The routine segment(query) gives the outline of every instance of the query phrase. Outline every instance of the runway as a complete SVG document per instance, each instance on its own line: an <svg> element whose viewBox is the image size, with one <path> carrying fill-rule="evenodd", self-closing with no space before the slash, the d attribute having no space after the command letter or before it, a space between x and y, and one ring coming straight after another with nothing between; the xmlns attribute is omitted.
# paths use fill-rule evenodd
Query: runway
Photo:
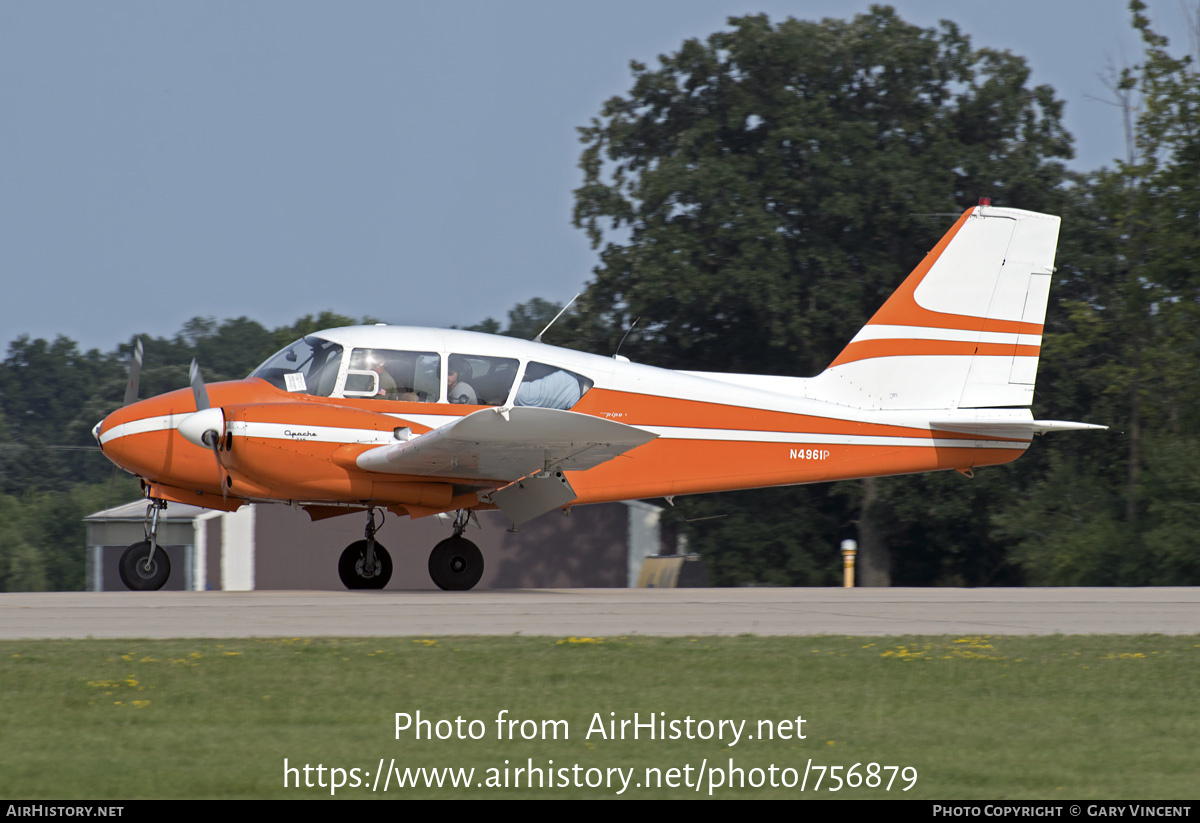
<svg viewBox="0 0 1200 823"><path fill-rule="evenodd" d="M879 589L777 588L703 589L490 590L467 592L202 592L0 593L0 639L103 638L187 638L440 635L669 636L752 634L782 636L842 635L865 636L900 635L1200 634L1200 588Z"/></svg>

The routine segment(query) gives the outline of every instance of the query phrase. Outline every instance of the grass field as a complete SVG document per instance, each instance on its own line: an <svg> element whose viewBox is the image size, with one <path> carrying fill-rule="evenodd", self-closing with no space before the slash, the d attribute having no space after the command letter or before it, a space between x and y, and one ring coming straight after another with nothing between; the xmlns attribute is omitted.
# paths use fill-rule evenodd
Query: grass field
<svg viewBox="0 0 1200 823"><path fill-rule="evenodd" d="M729 638L433 638L176 641L9 641L0 643L0 795L7 798L330 798L330 782L343 781L336 798L465 797L613 797L686 797L891 797L937 799L1193 799L1200 795L1200 636L793 638ZM417 767L474 769L469 787L397 788L398 772ZM680 739L649 739L646 727L619 740L596 732L593 723L634 719L655 717ZM422 738L440 732L450 739L416 739L413 727L397 733L395 714L464 723L422 726ZM533 764L549 787L536 789L538 774L514 773ZM503 709L506 720L537 721L505 728L495 721ZM839 779L864 784L830 791ZM295 771L285 789L284 759Z"/></svg>

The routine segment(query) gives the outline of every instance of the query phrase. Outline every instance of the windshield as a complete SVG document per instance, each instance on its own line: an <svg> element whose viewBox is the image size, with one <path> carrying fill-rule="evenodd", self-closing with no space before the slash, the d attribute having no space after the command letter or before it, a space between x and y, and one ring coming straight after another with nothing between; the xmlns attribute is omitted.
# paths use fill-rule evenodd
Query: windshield
<svg viewBox="0 0 1200 823"><path fill-rule="evenodd" d="M250 376L260 378L285 391L329 397L336 385L343 350L341 346L316 336L308 336L290 345L271 357L255 370Z"/></svg>

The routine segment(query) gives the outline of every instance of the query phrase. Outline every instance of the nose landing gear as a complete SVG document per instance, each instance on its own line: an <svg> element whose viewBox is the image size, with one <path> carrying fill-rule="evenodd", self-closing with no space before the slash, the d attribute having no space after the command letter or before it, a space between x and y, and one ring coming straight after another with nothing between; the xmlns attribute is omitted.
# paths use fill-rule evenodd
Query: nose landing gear
<svg viewBox="0 0 1200 823"><path fill-rule="evenodd" d="M148 501L144 524L145 540L131 545L123 553L119 563L119 572L121 580L128 589L136 591L149 591L161 589L170 576L170 563L165 550L157 549L157 530L159 515L167 506L166 501L154 499Z"/></svg>

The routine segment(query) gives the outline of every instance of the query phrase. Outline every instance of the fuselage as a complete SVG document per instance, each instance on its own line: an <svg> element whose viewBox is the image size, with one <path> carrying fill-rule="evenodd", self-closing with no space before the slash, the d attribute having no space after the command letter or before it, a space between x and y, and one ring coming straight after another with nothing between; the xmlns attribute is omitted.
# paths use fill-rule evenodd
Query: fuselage
<svg viewBox="0 0 1200 823"><path fill-rule="evenodd" d="M932 429L933 410L880 411L841 405L813 397L806 379L678 372L511 338L463 331L392 326L359 326L318 332L281 351L246 379L208 386L212 406L224 410L224 427L216 453L183 437L178 425L197 410L192 391L184 389L134 403L109 415L95 430L106 457L147 482L154 497L230 509L248 500L313 505L379 505L418 516L440 511L488 506L478 495L511 481L482 482L476 477L383 474L362 469L355 461L363 452L395 441L401 429L414 438L486 407L541 405L611 420L654 433L657 438L591 469L567 473L579 504L983 466L1012 461L1028 447L1029 438L988 436Z"/></svg>

